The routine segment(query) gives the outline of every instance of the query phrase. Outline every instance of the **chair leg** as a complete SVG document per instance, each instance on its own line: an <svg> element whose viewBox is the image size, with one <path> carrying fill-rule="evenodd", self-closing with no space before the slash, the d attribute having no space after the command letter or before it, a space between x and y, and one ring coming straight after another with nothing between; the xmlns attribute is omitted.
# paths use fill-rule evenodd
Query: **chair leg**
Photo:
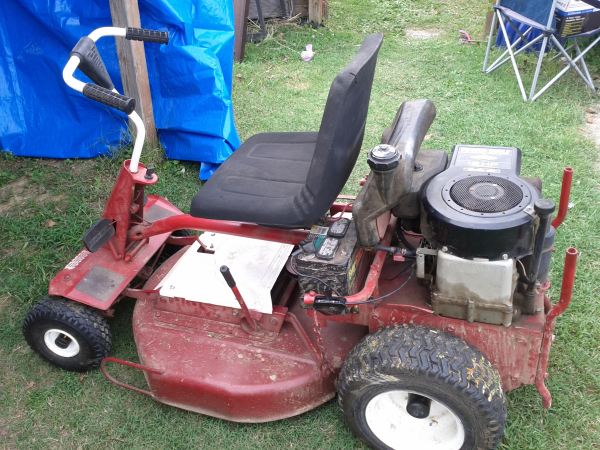
<svg viewBox="0 0 600 450"><path fill-rule="evenodd" d="M529 48L534 45L543 38L543 35L540 35L535 38L517 50L514 54L515 57ZM500 58L488 69L488 73L491 73L505 63L510 60L510 56L503 58L500 62ZM513 47L519 42L515 41ZM502 54L504 55L509 52L506 51Z"/></svg>
<svg viewBox="0 0 600 450"><path fill-rule="evenodd" d="M557 51L549 60L549 61L553 61L557 59L562 57L561 53ZM573 45L568 45L565 49L566 52L570 52L574 47ZM549 46L548 49L548 51L552 50L553 46L551 41Z"/></svg>
<svg viewBox="0 0 600 450"><path fill-rule="evenodd" d="M504 56L508 55L508 50L505 50L491 65L487 65L489 57L491 50L491 44L493 37L493 33L489 37L486 52L486 56L484 59L484 65L483 72L487 74L492 72L509 60L509 58ZM513 49L522 41L521 37L520 37L511 43L508 38L504 36L507 49L510 45ZM493 18L493 26L492 31L496 26L498 19L502 22L502 17L500 12L495 12ZM532 30L531 26L525 33L525 35ZM501 33L501 29L499 29L497 37Z"/></svg>
<svg viewBox="0 0 600 450"><path fill-rule="evenodd" d="M593 80L590 74L586 63L584 58L579 59L579 63L583 72L586 77L588 82L588 86L594 91L596 90L594 84L593 85ZM575 39L573 47L574 47L576 52L577 56L581 55L581 50L576 39Z"/></svg>
<svg viewBox="0 0 600 450"><path fill-rule="evenodd" d="M535 95L530 101L535 101L540 96L551 86L569 70L573 67L570 64L565 67L551 80L542 88ZM579 60L583 58L587 52L593 48L600 40L600 35L594 41L574 59L572 60L569 59L570 63L572 63L576 64ZM557 42L559 46L562 50L562 46ZM578 66L577 68L578 72L579 70Z"/></svg>
<svg viewBox="0 0 600 450"><path fill-rule="evenodd" d="M538 80L546 50L549 38L547 35L544 35L539 53L538 59L537 63L536 68L531 86L529 97L529 100L531 100L535 94L535 88L536 90Z"/></svg>
<svg viewBox="0 0 600 450"><path fill-rule="evenodd" d="M518 84L523 100L527 102L527 97L519 71L513 51L511 46L507 44L507 49L509 53L510 57ZM508 38L508 34L504 24L499 16L499 24L506 42L510 42Z"/></svg>
<svg viewBox="0 0 600 450"><path fill-rule="evenodd" d="M495 13L494 12L493 16L489 34L488 39L485 56L484 58L483 67L482 71L485 73L486 72L490 54L492 44L492 40L494 36L496 27L497 25L497 17Z"/></svg>
<svg viewBox="0 0 600 450"><path fill-rule="evenodd" d="M553 36L552 37L558 50L563 56L566 60L568 65L576 71L581 77L589 88L593 90L593 83L590 82L586 76L577 65L577 62L583 61L583 56L581 52L579 52L575 59L572 59L562 46L558 40Z"/></svg>
<svg viewBox="0 0 600 450"><path fill-rule="evenodd" d="M505 63L510 60L510 56L504 56L508 54L508 50L505 50L492 65L488 68L486 73L490 73L497 69ZM540 35L535 38L517 50L514 54L516 56L530 47L542 39L543 35ZM513 49L523 40L519 37L514 43L510 44ZM528 36L533 29L531 27L524 33L524 37Z"/></svg>

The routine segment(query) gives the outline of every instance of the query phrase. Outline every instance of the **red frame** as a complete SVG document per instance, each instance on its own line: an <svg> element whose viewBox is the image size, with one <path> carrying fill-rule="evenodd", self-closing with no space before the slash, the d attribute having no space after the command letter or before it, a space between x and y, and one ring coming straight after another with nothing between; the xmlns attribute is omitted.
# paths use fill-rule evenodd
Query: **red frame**
<svg viewBox="0 0 600 450"><path fill-rule="evenodd" d="M553 220L552 225L554 228L558 229L563 222L567 215L569 206L569 201L572 183L573 171L572 167L566 167L563 173L563 177L561 189L561 193L558 213L555 219Z"/></svg>
<svg viewBox="0 0 600 450"><path fill-rule="evenodd" d="M370 331L395 324L418 324L455 334L483 352L499 370L506 392L525 384L534 384L542 397L544 406L550 408L551 400L545 381L553 330L556 318L564 312L571 300L578 251L571 247L566 254L560 299L554 306L546 295L549 285L539 287L535 300L542 308L540 313L522 317L509 327L469 322L435 315L426 302L428 292L413 280L402 292L391 296L381 303L365 303L370 297L392 291L397 281L387 281L381 275L398 264L383 251L375 251L362 290L346 298L352 313L339 316L325 316L310 309L290 313L285 306L277 307L272 315L257 315L257 321L263 325L273 321L275 328L268 333L279 333L284 322L290 324L300 340L318 356L320 352L314 345L315 337L306 325L302 326L296 316L303 315L325 327L330 323L341 323L367 326ZM309 230L286 230L245 223L198 218L183 214L165 199L150 195L144 205L144 187L156 183L158 179L155 174L149 175L142 164L137 174L130 173L127 160L121 170L102 217L115 223L115 235L108 244L95 253L83 251L70 262L50 283L49 293L89 305L110 314L115 303L125 296L136 298L141 302L155 302L160 300L157 291L150 289L136 289L131 284L136 277L149 278L146 266L167 241L177 242L169 236L178 229L190 229L229 234L297 245L308 236ZM89 282L91 271L99 267L114 275L116 281L109 292L103 292L102 298L94 291L82 290L85 280ZM565 168L559 210L552 224L558 229L567 214L573 170ZM203 307L192 314L201 321L209 317L213 326L230 327L231 323L222 322L222 313ZM325 374L322 388L317 397L307 400L313 406L329 398L333 384L332 371ZM390 245L395 228L395 218L390 216L382 243L385 247ZM331 208L332 213L352 210L348 203L334 203ZM157 375L156 368L133 365L138 369L145 371L149 380ZM304 304L313 304L316 293L307 293ZM318 359L323 366L332 364L322 354ZM286 416L274 410L266 418ZM103 364L103 373L107 362L122 362L113 358ZM181 239L182 243L189 244L190 239ZM160 400L168 403L168 394ZM344 330L333 333L331 339L335 337ZM346 357L343 351L335 357ZM352 200L345 195L343 200Z"/></svg>
<svg viewBox="0 0 600 450"><path fill-rule="evenodd" d="M308 237L308 231L295 229L291 230L274 228L248 223L209 219L194 217L188 214L182 214L158 220L149 225L141 224L132 227L128 234L128 238L133 241L145 240L152 236L165 233L170 233L176 230L186 229L227 234L296 245Z"/></svg>

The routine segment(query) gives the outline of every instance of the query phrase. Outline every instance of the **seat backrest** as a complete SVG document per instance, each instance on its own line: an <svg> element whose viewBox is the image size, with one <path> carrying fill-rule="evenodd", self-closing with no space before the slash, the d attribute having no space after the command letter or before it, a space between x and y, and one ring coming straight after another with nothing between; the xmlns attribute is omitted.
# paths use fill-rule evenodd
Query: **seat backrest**
<svg viewBox="0 0 600 450"><path fill-rule="evenodd" d="M314 210L325 212L343 188L351 173L361 149L378 52L383 40L383 34L373 34L365 38L356 56L335 78L330 89L317 140L315 151L307 178L306 187L313 198Z"/></svg>
<svg viewBox="0 0 600 450"><path fill-rule="evenodd" d="M533 21L551 28L554 18L554 12L556 5L556 0L498 0L497 5L507 8Z"/></svg>

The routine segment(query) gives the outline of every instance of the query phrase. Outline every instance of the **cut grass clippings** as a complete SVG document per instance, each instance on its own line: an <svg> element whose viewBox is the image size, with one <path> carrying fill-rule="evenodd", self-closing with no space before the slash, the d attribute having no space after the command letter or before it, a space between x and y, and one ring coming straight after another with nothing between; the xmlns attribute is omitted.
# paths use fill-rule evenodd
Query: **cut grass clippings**
<svg viewBox="0 0 600 450"><path fill-rule="evenodd" d="M547 382L555 400L552 409L545 411L534 387L523 387L509 394L509 417L502 449L600 449L600 308L598 300L600 276L600 231L598 151L581 133L585 109L595 101L573 73L564 78L533 104L522 103L510 66L485 77L482 73L483 45L459 45L458 30L465 29L478 39L488 3L470 0L330 0L330 18L325 29L283 23L270 31L270 37L258 45L248 44L245 62L235 65L233 98L238 128L243 139L259 131L317 130L330 84L336 73L351 59L366 33L381 31L386 34L374 83L363 151L345 192L357 192L359 179L369 171L363 154L377 142L403 100L421 98L433 99L439 114L423 147L449 150L457 143L517 146L523 150L522 175L542 177L545 196L558 199L562 167L570 165L576 170L572 201L575 205L557 237L553 271L553 297L558 295L564 250L571 244L581 249L573 306L558 321ZM55 369L33 354L21 337L21 323L29 307L47 292L48 282L80 248L81 235L100 213L126 151L113 157L87 161L56 161L0 156L0 324L0 448L203 448L268 449L363 448L346 428L335 401L290 420L258 425L238 425L165 406L107 383L99 373L75 374ZM186 212L199 185L197 165L163 160L156 148L142 158L153 161L162 180L151 191L164 195ZM121 304L112 323L115 344L112 355L136 359L130 324L132 303ZM302 62L298 54L310 42L316 51L313 62ZM521 65L530 78L533 60L526 57ZM433 38L413 39L420 31L433 32ZM596 73L598 69L596 50L589 58Z"/></svg>

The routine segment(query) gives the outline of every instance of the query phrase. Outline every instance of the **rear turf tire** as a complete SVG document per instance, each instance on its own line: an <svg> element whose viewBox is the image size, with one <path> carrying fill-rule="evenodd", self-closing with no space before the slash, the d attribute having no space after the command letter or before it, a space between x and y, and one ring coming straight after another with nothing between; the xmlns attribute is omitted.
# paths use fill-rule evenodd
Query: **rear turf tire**
<svg viewBox="0 0 600 450"><path fill-rule="evenodd" d="M111 335L109 326L105 318L96 311L86 306L61 298L42 298L28 313L23 324L23 334L30 347L42 357L51 363L63 369L71 371L82 372L98 367L101 361L108 353L111 347Z"/></svg>
<svg viewBox="0 0 600 450"><path fill-rule="evenodd" d="M455 336L439 331L417 326L393 326L367 336L350 353L340 373L338 384L338 398L346 421L355 434L370 446L377 449L440 450L495 449L502 437L506 415L506 403L498 372L482 354ZM431 410L425 418L416 418L407 412L409 394L431 400Z"/></svg>

